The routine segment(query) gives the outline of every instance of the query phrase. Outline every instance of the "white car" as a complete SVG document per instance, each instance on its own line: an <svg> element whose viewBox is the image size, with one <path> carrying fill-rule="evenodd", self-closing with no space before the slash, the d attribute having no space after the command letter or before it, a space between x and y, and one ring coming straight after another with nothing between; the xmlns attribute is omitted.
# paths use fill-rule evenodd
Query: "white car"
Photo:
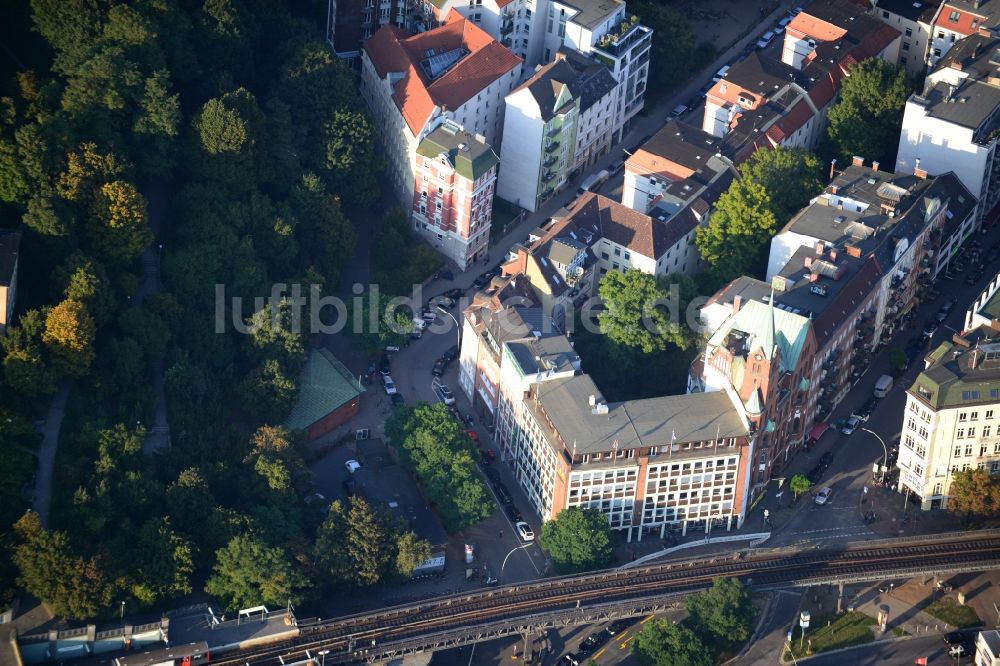
<svg viewBox="0 0 1000 666"><path fill-rule="evenodd" d="M760 49L766 48L770 43L774 37L774 33L771 31L767 31L760 39L756 44L757 48Z"/></svg>
<svg viewBox="0 0 1000 666"><path fill-rule="evenodd" d="M832 493L832 489L829 487L824 487L815 495L814 502L818 505L824 505L829 499Z"/></svg>
<svg viewBox="0 0 1000 666"><path fill-rule="evenodd" d="M856 415L852 415L847 421L841 428L842 434L847 435L851 435L855 430L862 422L861 418Z"/></svg>
<svg viewBox="0 0 1000 666"><path fill-rule="evenodd" d="M520 521L515 524L515 529L522 540L526 542L534 542L535 536L529 525L526 522Z"/></svg>
<svg viewBox="0 0 1000 666"><path fill-rule="evenodd" d="M388 375L384 375L382 379L385 391L388 395L392 395L398 393L396 388L393 379Z"/></svg>
<svg viewBox="0 0 1000 666"><path fill-rule="evenodd" d="M455 404L455 400L454 396L447 385L437 385L434 390L439 399L447 406L453 405Z"/></svg>
<svg viewBox="0 0 1000 666"><path fill-rule="evenodd" d="M362 467L358 461L354 459L349 459L344 463L346 468L348 472L352 474Z"/></svg>

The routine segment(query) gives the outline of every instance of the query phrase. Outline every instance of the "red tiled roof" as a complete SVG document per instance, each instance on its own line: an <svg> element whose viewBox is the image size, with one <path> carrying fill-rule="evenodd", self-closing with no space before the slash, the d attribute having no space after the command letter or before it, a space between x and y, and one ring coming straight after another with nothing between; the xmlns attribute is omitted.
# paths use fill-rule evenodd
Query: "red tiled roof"
<svg viewBox="0 0 1000 666"><path fill-rule="evenodd" d="M950 4L946 4L940 11L935 25L967 36L977 32L978 27L988 18L985 14L974 13L968 10ZM953 11L959 12L959 19L956 23L950 20L950 16ZM977 28L972 28L972 22L977 20Z"/></svg>
<svg viewBox="0 0 1000 666"><path fill-rule="evenodd" d="M812 110L805 100L799 99L784 116L775 123L780 129L785 136L790 136L800 129L813 115Z"/></svg>
<svg viewBox="0 0 1000 666"><path fill-rule="evenodd" d="M519 65L521 59L500 44L477 26L453 10L446 17L445 24L435 29L409 36L393 25L382 26L364 45L364 49L381 78L395 72L404 72L404 77L395 83L393 98L412 132L418 134L437 106L456 109L501 77ZM440 53L464 48L468 53L436 80L430 81L420 64L430 49Z"/></svg>

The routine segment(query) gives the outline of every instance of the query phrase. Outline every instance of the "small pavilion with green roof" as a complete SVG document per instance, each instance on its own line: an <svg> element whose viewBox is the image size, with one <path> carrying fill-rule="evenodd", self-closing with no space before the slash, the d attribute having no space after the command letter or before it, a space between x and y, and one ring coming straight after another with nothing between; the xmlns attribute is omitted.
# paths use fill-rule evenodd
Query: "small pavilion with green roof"
<svg viewBox="0 0 1000 666"><path fill-rule="evenodd" d="M287 428L306 431L309 441L314 441L347 422L359 413L361 395L365 390L356 377L326 348L312 350L299 381L299 398L285 423Z"/></svg>

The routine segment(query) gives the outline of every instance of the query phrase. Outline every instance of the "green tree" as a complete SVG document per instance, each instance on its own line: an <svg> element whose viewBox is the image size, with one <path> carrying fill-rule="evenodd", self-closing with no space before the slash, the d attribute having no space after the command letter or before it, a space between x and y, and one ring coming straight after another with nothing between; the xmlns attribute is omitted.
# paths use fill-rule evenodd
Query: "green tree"
<svg viewBox="0 0 1000 666"><path fill-rule="evenodd" d="M152 241L153 235L147 223L145 199L132 184L124 181L114 181L102 185L93 204L87 230L92 247L102 256L122 262L130 261L140 254L145 247Z"/></svg>
<svg viewBox="0 0 1000 666"><path fill-rule="evenodd" d="M289 562L283 549L269 546L257 537L250 535L240 535L232 538L226 547L217 551L213 573L206 583L205 591L220 600L226 609L235 610L262 604L269 605L282 605L290 601L295 604L300 597L301 592L309 586L308 582Z"/></svg>
<svg viewBox="0 0 1000 666"><path fill-rule="evenodd" d="M812 486L812 482L803 474L796 474L789 480L789 486L796 498L809 490Z"/></svg>
<svg viewBox="0 0 1000 666"><path fill-rule="evenodd" d="M239 385L237 391L254 422L263 423L279 422L287 417L295 403L298 393L296 380L286 375L279 362L274 359L268 359L249 373Z"/></svg>
<svg viewBox="0 0 1000 666"><path fill-rule="evenodd" d="M736 578L720 578L714 578L712 587L705 591L690 596L685 599L685 607L688 611L692 626L702 633L707 641L723 649L740 644L749 639L756 610L751 601L750 591Z"/></svg>
<svg viewBox="0 0 1000 666"><path fill-rule="evenodd" d="M355 568L346 536L349 532L348 511L340 500L336 500L329 506L329 511L317 532L313 553L317 568L337 586L353 586L355 581Z"/></svg>
<svg viewBox="0 0 1000 666"><path fill-rule="evenodd" d="M625 272L610 271L601 280L599 288L600 297L607 309L599 314L601 329L613 341L629 347L636 347L647 353L664 350L670 345L685 348L691 343L683 321L684 314L678 301L671 303L669 288L658 283L654 276L633 269Z"/></svg>
<svg viewBox="0 0 1000 666"><path fill-rule="evenodd" d="M187 539L175 532L167 518L159 518L147 522L140 531L135 556L134 580L131 587L132 594L142 603L149 605L161 600L191 594L191 579L194 569L191 543Z"/></svg>
<svg viewBox="0 0 1000 666"><path fill-rule="evenodd" d="M907 365L907 360L905 352L899 349L891 349L887 357L890 371L893 375L898 377L905 369Z"/></svg>
<svg viewBox="0 0 1000 666"><path fill-rule="evenodd" d="M906 101L912 91L911 84L904 69L873 57L851 67L843 81L838 102L830 109L828 116L828 135L835 147L839 157L846 163L854 155L866 157L889 165L894 164Z"/></svg>
<svg viewBox="0 0 1000 666"><path fill-rule="evenodd" d="M84 304L78 301L68 299L49 309L45 319L45 329L41 339L51 350L55 367L69 375L82 376L87 373L95 355L93 345L96 333L94 321Z"/></svg>
<svg viewBox="0 0 1000 666"><path fill-rule="evenodd" d="M109 321L115 309L115 294L104 265L81 252L74 252L53 273L53 281L55 288L59 290L58 296L84 303L94 319L95 325L99 328Z"/></svg>
<svg viewBox="0 0 1000 666"><path fill-rule="evenodd" d="M561 574L574 573L607 567L613 562L612 532L606 516L600 510L571 507L559 512L555 519L546 521L542 529L541 544L550 554L556 571Z"/></svg>
<svg viewBox="0 0 1000 666"><path fill-rule="evenodd" d="M985 467L954 472L952 476L952 482L949 489L948 508L950 512L968 515L974 515L993 518L1000 514L1000 476L991 474Z"/></svg>
<svg viewBox="0 0 1000 666"><path fill-rule="evenodd" d="M369 291L361 295L362 303L360 310L360 318L356 317L358 309L352 306L348 313L350 331L354 344L358 351L368 357L373 357L390 345L399 346L406 342L414 327L411 314L408 309L398 306L390 307L390 297L382 293Z"/></svg>
<svg viewBox="0 0 1000 666"><path fill-rule="evenodd" d="M695 239L701 258L709 264L709 270L719 285L742 275L761 275L766 249L777 228L776 218L771 208L770 198L764 186L747 178L739 178L719 198L707 224L695 229Z"/></svg>
<svg viewBox="0 0 1000 666"><path fill-rule="evenodd" d="M350 507L346 517L347 523L347 550L352 562L358 586L369 586L377 584L383 580L392 563L392 536L387 519L362 498L356 496L351 498Z"/></svg>
<svg viewBox="0 0 1000 666"><path fill-rule="evenodd" d="M54 49L56 53L53 69L64 74L75 71L88 56L97 43L103 17L96 0L32 0L31 4L35 26L38 31Z"/></svg>
<svg viewBox="0 0 1000 666"><path fill-rule="evenodd" d="M710 651L692 630L664 619L656 618L642 626L632 643L631 650L640 666L712 666L714 660Z"/></svg>
<svg viewBox="0 0 1000 666"><path fill-rule="evenodd" d="M780 146L769 150L758 150L745 162L740 166L741 177L761 185L768 194L770 209L780 227L788 221L816 195L822 191L824 185L822 172L823 164L817 156L800 148L788 148Z"/></svg>
<svg viewBox="0 0 1000 666"><path fill-rule="evenodd" d="M0 338L0 343L5 353L3 360L4 382L17 394L28 399L33 399L49 395L55 391L56 374L46 358L43 337L45 326L45 314L38 310L30 310L20 317L16 326L8 327L6 336Z"/></svg>
<svg viewBox="0 0 1000 666"><path fill-rule="evenodd" d="M375 148L375 129L366 115L358 110L335 110L332 119L323 125L321 146L323 150L321 164L330 177L334 191L342 192L347 202L356 205L370 205L376 201L380 193L377 181L379 162Z"/></svg>
<svg viewBox="0 0 1000 666"><path fill-rule="evenodd" d="M13 552L13 560L19 571L19 582L24 588L50 606L57 615L80 619L89 619L108 607L112 601L115 589L105 574L103 562L96 558L84 558L75 554L77 550L71 543L64 532L46 530L42 525L37 513L28 511L13 525L18 539Z"/></svg>
<svg viewBox="0 0 1000 666"><path fill-rule="evenodd" d="M433 554L429 542L419 538L413 531L405 531L397 536L395 544L395 559L394 564L397 575L401 578L405 579L410 577L419 565L431 558Z"/></svg>

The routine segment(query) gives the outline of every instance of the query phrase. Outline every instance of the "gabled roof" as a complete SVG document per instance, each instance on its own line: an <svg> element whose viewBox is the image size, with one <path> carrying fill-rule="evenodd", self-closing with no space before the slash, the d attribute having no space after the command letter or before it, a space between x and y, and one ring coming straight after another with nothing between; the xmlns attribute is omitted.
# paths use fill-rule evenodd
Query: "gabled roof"
<svg viewBox="0 0 1000 666"><path fill-rule="evenodd" d="M794 371L809 334L811 321L806 317L783 310L758 301L749 301L741 306L737 312L729 316L724 324L711 337L708 344L709 348L717 348L725 345L731 331L740 331L748 336L747 349L751 351L762 349L764 345L771 346L770 340L780 352L780 362L782 371ZM774 349L764 350L769 357Z"/></svg>
<svg viewBox="0 0 1000 666"><path fill-rule="evenodd" d="M417 148L417 154L427 158L436 159L444 155L454 170L464 178L474 181L485 174L499 163L499 159L489 145L480 140L474 135L461 129L451 122L445 122L423 139Z"/></svg>
<svg viewBox="0 0 1000 666"><path fill-rule="evenodd" d="M382 26L363 46L364 51L381 78L399 76L393 87L393 99L414 135L419 134L436 107L456 109L501 77L521 65L522 60L473 23L452 10L441 27L410 36L392 25Z"/></svg>
<svg viewBox="0 0 1000 666"><path fill-rule="evenodd" d="M312 350L299 381L299 395L297 401L285 422L286 426L293 429L304 430L341 406L353 400L365 391L344 365L326 348Z"/></svg>

